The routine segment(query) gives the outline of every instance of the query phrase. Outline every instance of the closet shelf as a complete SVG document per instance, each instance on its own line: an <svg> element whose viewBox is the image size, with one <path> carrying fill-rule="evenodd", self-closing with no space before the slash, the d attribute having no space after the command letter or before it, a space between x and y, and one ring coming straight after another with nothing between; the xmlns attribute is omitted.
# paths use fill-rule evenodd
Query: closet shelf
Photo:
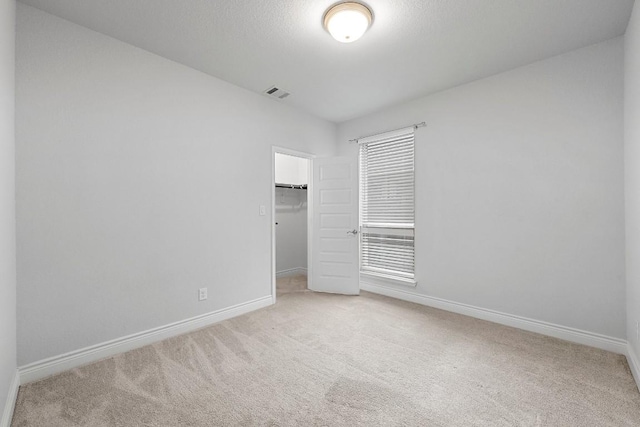
<svg viewBox="0 0 640 427"><path fill-rule="evenodd" d="M296 189L300 189L307 190L307 184L298 185L290 184L276 183L275 186L277 188L283 188Z"/></svg>

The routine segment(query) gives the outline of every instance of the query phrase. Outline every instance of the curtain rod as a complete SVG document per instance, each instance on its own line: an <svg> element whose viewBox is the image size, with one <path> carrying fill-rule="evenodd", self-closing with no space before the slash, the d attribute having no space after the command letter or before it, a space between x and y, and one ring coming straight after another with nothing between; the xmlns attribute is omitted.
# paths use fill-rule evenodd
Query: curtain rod
<svg viewBox="0 0 640 427"><path fill-rule="evenodd" d="M349 140L350 143L357 142L361 139L367 138L373 136L375 136L384 133L391 132L403 129L407 127L412 127L415 129L414 130L422 127L426 127L426 121L425 123L424 121L419 123L387 131L381 132L371 135L363 136L353 139Z"/></svg>

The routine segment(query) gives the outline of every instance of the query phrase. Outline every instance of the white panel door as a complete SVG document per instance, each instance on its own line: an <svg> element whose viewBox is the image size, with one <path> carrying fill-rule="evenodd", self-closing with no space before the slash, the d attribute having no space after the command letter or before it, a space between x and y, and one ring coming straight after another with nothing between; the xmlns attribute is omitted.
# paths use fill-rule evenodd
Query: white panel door
<svg viewBox="0 0 640 427"><path fill-rule="evenodd" d="M355 295L359 294L358 222L358 179L356 158L338 157L336 158L313 158L313 193L312 250L311 257L312 263L310 287L314 291Z"/></svg>

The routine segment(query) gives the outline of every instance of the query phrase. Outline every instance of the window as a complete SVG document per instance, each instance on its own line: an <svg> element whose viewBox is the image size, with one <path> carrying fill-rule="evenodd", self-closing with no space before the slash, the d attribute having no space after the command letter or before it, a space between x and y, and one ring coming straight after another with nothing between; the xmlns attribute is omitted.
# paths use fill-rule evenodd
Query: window
<svg viewBox="0 0 640 427"><path fill-rule="evenodd" d="M360 223L361 229L360 252L360 267L361 273L415 284L414 219L415 215L414 196L415 183L414 174L414 127L403 129L359 140L360 146Z"/></svg>

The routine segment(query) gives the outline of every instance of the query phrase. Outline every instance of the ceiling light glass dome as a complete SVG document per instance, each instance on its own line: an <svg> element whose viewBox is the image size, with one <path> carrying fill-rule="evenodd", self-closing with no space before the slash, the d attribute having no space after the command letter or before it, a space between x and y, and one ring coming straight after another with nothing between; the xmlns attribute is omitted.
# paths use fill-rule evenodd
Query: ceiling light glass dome
<svg viewBox="0 0 640 427"><path fill-rule="evenodd" d="M368 29L372 25L373 18L371 10L364 5L356 2L345 2L333 6L325 13L324 22L324 26L329 33L337 40L344 43L350 43L359 39Z"/></svg>

